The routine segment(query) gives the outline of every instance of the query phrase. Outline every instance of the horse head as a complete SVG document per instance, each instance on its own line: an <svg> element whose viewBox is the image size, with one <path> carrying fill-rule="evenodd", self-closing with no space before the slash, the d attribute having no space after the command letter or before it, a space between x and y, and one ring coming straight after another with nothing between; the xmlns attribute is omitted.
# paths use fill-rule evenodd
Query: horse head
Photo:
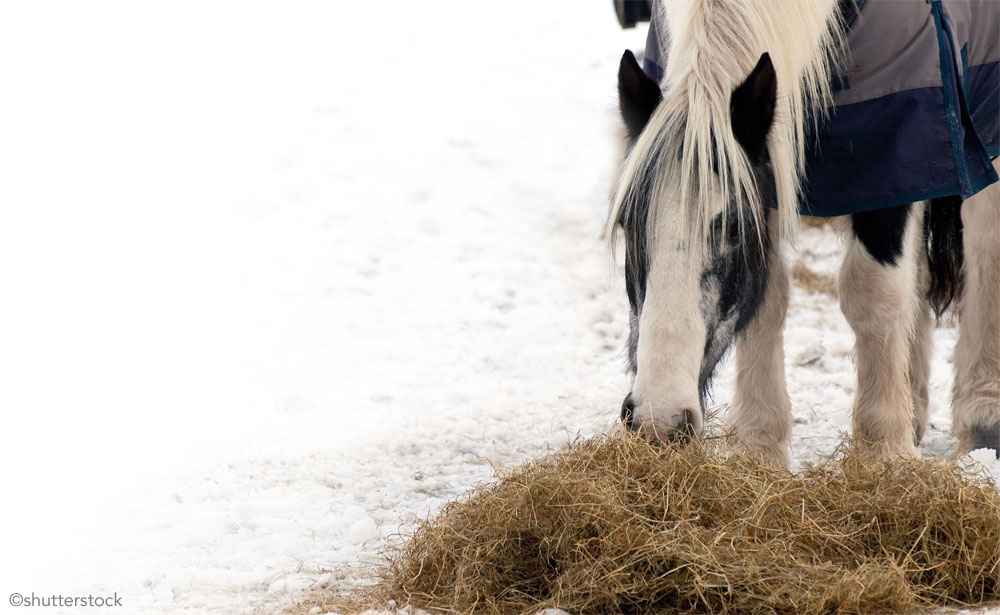
<svg viewBox="0 0 1000 615"><path fill-rule="evenodd" d="M728 126L713 125L709 149L684 146L684 126L692 117L668 118L660 85L643 72L630 51L622 57L618 78L620 107L631 141L630 163L641 165L616 219L624 239L626 288L631 308L627 358L634 382L621 407L621 418L626 427L657 441L684 440L700 433L704 426L705 401L716 365L751 320L763 298L768 280L768 265L773 242L766 209L774 198L774 182L767 144L774 117L777 77L769 55L764 53L748 76L729 95ZM757 193L749 201L763 211L745 211L748 200L722 190L710 195L683 188L690 179L677 176L680 170L700 167L674 163L686 156L712 156L708 169L717 175L732 172L717 152L727 141L737 148ZM665 132L653 145L640 150L634 147L645 130ZM706 222L702 228L689 223L693 211Z"/></svg>

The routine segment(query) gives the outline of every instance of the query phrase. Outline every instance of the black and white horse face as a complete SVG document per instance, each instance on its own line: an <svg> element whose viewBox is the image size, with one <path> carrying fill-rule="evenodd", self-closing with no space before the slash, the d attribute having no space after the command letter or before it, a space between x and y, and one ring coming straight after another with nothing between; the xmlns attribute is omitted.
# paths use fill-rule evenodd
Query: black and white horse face
<svg viewBox="0 0 1000 615"><path fill-rule="evenodd" d="M696 204L712 223L707 239L694 238L684 220L681 201L656 203L655 226L647 224L651 205L643 200L642 190L637 190L633 206L624 210L620 222L626 242L626 285L631 307L628 359L634 378L632 389L622 404L621 417L626 426L658 440L684 439L701 432L704 422L704 402L715 366L752 318L766 291L771 238L765 221L760 229L752 220L767 221L768 216L736 215L734 202L703 202ZM745 82L732 93L730 110L733 133L753 166L762 203L770 203L774 186L767 153L767 135L772 123L776 92L776 76L768 54L764 54ZM629 51L622 58L619 74L620 107L632 141L637 138L662 98L659 85L643 73Z"/></svg>

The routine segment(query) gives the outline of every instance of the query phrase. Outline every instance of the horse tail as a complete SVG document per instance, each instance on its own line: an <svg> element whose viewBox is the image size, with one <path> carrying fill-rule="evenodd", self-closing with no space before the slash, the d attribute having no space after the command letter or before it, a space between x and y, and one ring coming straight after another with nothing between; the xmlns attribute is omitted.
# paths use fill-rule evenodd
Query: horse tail
<svg viewBox="0 0 1000 615"><path fill-rule="evenodd" d="M924 217L924 233L930 281L926 297L938 319L961 296L963 283L963 273L964 251L962 235L963 227L961 216L962 197L956 196L949 196L931 200Z"/></svg>

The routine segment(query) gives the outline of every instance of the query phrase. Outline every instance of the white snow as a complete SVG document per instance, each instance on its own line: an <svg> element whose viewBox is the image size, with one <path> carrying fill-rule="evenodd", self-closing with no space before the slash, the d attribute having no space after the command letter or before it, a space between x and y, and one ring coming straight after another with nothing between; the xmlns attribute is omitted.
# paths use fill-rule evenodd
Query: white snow
<svg viewBox="0 0 1000 615"><path fill-rule="evenodd" d="M493 466L519 462L613 427L627 383L621 370L627 311L619 273L599 239L620 142L614 74L622 49L643 47L645 30L620 31L607 2L440 2L266 4L180 1L158 6L125 2L10 4L0 9L0 208L0 403L5 415L0 440L5 517L0 538L0 595L118 592L128 613L274 613L315 587L348 588L366 585L385 539L491 476ZM832 298L795 289L786 336L789 381L796 422L793 446L798 464L829 451L848 427L853 384L852 337ZM942 327L936 334L931 423L923 454L953 454L947 410L954 328ZM836 270L840 244L827 230L806 229L797 256L819 273ZM725 367L715 392L720 405L731 395L731 369Z"/></svg>
<svg viewBox="0 0 1000 615"><path fill-rule="evenodd" d="M982 474L994 477L1000 477L1000 459L997 458L996 449L988 448L980 448L969 452L967 456L969 460L977 465L977 470Z"/></svg>

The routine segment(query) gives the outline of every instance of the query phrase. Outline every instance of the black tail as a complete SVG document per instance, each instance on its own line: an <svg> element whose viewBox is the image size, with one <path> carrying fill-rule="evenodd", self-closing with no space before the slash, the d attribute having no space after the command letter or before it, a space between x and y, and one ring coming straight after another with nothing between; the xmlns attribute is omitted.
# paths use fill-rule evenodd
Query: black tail
<svg viewBox="0 0 1000 615"><path fill-rule="evenodd" d="M926 296L937 317L940 318L953 302L961 296L963 281L963 273L964 251L962 235L963 225L961 217L962 199L958 196L949 196L931 200L925 214L924 227L930 283Z"/></svg>

